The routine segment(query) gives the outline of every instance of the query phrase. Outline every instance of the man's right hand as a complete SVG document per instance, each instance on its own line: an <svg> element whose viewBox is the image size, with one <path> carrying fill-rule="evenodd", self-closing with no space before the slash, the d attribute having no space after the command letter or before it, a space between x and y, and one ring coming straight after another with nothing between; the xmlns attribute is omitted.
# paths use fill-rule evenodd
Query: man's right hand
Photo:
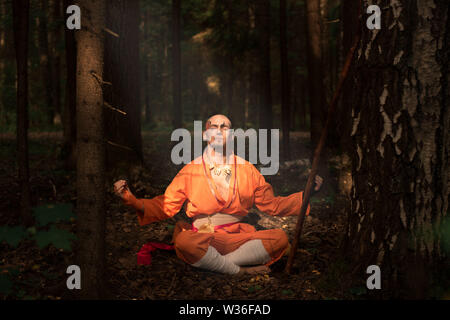
<svg viewBox="0 0 450 320"><path fill-rule="evenodd" d="M119 180L114 183L114 190L115 194L121 198L125 204L135 208L137 210L144 212L144 205L142 200L141 199L137 199L131 192L128 187L127 182L124 180Z"/></svg>
<svg viewBox="0 0 450 320"><path fill-rule="evenodd" d="M124 199L125 195L125 191L128 191L131 195L131 192L128 187L127 182L124 180L119 180L114 183L114 191L116 195L123 199Z"/></svg>

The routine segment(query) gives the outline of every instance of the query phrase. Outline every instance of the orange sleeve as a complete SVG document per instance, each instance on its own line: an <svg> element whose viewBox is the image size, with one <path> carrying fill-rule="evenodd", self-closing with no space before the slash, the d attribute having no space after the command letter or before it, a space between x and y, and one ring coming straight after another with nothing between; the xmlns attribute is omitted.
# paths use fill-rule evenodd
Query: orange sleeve
<svg viewBox="0 0 450 320"><path fill-rule="evenodd" d="M150 199L139 199L124 201L127 205L133 206L136 210L138 221L141 226L154 222L163 220L172 217L178 213L187 198L186 195L186 170L183 168L176 176L168 187L163 195L160 195Z"/></svg>
<svg viewBox="0 0 450 320"><path fill-rule="evenodd" d="M281 196L275 196L271 185L265 181L264 177L253 165L253 177L255 186L254 193L255 198L254 203L259 210L267 214L274 216L284 216L299 215L302 203L303 191L297 192L285 197ZM309 215L310 211L310 206L309 204L305 215Z"/></svg>

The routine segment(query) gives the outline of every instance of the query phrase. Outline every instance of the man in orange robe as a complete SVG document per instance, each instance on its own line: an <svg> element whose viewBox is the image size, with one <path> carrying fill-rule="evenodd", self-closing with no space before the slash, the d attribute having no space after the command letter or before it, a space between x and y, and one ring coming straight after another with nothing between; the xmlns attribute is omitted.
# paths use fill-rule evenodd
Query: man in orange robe
<svg viewBox="0 0 450 320"><path fill-rule="evenodd" d="M116 194L122 198L125 204L136 209L139 224L143 225L173 217L185 205L186 215L194 220L193 224L178 222L174 230L173 239L175 250L178 257L192 266L228 274L258 273L271 271L268 267L283 256L289 248L288 238L283 230L277 229L257 231L254 227L240 221L255 204L260 211L273 216L284 216L299 215L303 192L298 192L285 197L275 196L271 185L265 181L264 176L249 162L231 153L226 153L226 140L230 138L227 131L231 128L231 121L223 115L216 115L207 120L206 129L210 134L208 138L208 146L202 156L195 159L181 169L167 188L164 194L150 199L137 199L129 190L124 180L117 181L114 185ZM316 175L315 192L320 188L323 179ZM310 211L309 206L306 215Z"/></svg>

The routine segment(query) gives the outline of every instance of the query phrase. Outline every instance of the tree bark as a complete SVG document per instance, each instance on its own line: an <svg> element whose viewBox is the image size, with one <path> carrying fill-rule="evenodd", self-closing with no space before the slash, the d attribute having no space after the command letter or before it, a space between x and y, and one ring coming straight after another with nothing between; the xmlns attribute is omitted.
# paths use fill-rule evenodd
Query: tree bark
<svg viewBox="0 0 450 320"><path fill-rule="evenodd" d="M290 81L288 61L287 48L287 33L286 0L280 0L280 50L281 72L281 98L282 120L282 136L283 150L284 160L290 160L289 144L290 116Z"/></svg>
<svg viewBox="0 0 450 320"><path fill-rule="evenodd" d="M326 118L326 109L324 105L324 98L325 92L323 86L321 39L321 29L320 0L306 0L306 13L308 40L307 54L308 66L308 85L310 108L311 130L311 139L313 146L317 146Z"/></svg>
<svg viewBox="0 0 450 320"><path fill-rule="evenodd" d="M122 168L126 171L131 167L142 163L141 111L140 96L140 87L141 73L139 51L139 25L140 17L138 0L115 0L108 2L106 9L106 20L107 28L119 36L115 36L107 32L105 37L104 70L104 78L107 83L104 84L105 102L110 106L126 113L125 115L110 108L106 108L105 115L105 126L107 141L107 168Z"/></svg>
<svg viewBox="0 0 450 320"><path fill-rule="evenodd" d="M332 71L331 73L330 56L331 55L330 48L330 31L329 24L327 23L329 19L328 16L329 7L328 0L320 0L320 28L321 36L320 34L321 44L322 71L323 79L322 77L323 89L324 89L323 94L324 97L328 97L332 95L331 77ZM324 103L326 100L324 98Z"/></svg>
<svg viewBox="0 0 450 320"><path fill-rule="evenodd" d="M1 89L1 94L0 98L4 109L3 120L5 124L8 124L15 120L11 119L11 114L17 110L17 103L16 98L17 94L16 81L16 52L14 42L14 30L13 26L8 28L4 28L3 35L2 57L3 69L0 78L2 79L0 83ZM11 6L10 2L1 1L1 8L5 18L11 10ZM31 96L31 92L28 92L29 96ZM29 47L27 51L31 51Z"/></svg>
<svg viewBox="0 0 450 320"><path fill-rule="evenodd" d="M260 104L261 98L258 91L260 91L258 78L260 74L259 67L258 63L255 63L255 59L253 59L253 56L258 56L259 52L252 51L252 55L248 57L248 69L249 77L248 75L249 82L248 86L249 90L248 97L249 95L249 102L247 122L251 124L251 127L255 128L258 127L258 119L259 121L258 113L260 109ZM248 13L247 17L248 21L249 31L251 34L255 33L255 27L256 15L257 11L256 6L253 1L248 1Z"/></svg>
<svg viewBox="0 0 450 320"><path fill-rule="evenodd" d="M63 112L63 128L64 144L62 152L62 156L65 160L65 165L67 169L76 169L76 87L76 81L77 59L76 53L77 51L75 37L75 31L65 28L65 48L66 70L65 106ZM70 4L69 0L64 0L64 8L67 8Z"/></svg>
<svg viewBox="0 0 450 320"><path fill-rule="evenodd" d="M259 113L259 127L263 129L271 129L273 125L272 104L271 73L271 65L270 46L271 36L270 32L271 28L270 24L271 22L270 15L271 11L270 0L261 0L257 5L259 12L257 16L258 29L260 30L260 44L259 48L260 52L260 69L261 73L260 78L260 89L261 101ZM270 150L270 135L268 135L268 150Z"/></svg>
<svg viewBox="0 0 450 320"><path fill-rule="evenodd" d="M76 32L77 46L77 234L78 238L77 257L82 274L81 279L81 289L78 296L83 299L100 299L104 297L105 289L104 271L105 267L105 157L103 105L104 101L101 80L103 76L104 35L105 17L105 0L78 0L82 14L83 28Z"/></svg>
<svg viewBox="0 0 450 320"><path fill-rule="evenodd" d="M38 24L39 47L40 55L40 62L42 69L42 80L45 85L44 93L45 95L45 108L47 116L47 124L53 125L54 121L55 109L55 102L53 99L53 89L54 85L52 82L52 66L50 60L50 52L48 38L48 30L49 32L47 21L48 4L48 0L40 0L40 7L41 13L38 19L39 23Z"/></svg>
<svg viewBox="0 0 450 320"><path fill-rule="evenodd" d="M52 87L51 85L52 93L53 108L55 115L55 122L58 123L61 121L61 59L60 48L59 48L62 37L61 34L61 25L64 25L64 22L61 9L61 0L53 0L51 3L51 17L52 27L50 28L51 50L51 60L52 68L51 66L52 78Z"/></svg>
<svg viewBox="0 0 450 320"><path fill-rule="evenodd" d="M6 107L3 99L5 88L3 85L5 76L5 61L6 56L5 52L6 46L5 42L6 38L6 31L4 27L0 25L0 84L2 84L2 88L0 90L0 125L6 124ZM5 21L3 20L6 15L6 6L5 2L0 2L0 21Z"/></svg>
<svg viewBox="0 0 450 320"><path fill-rule="evenodd" d="M150 78L150 74L156 72L153 68L150 70L151 63L149 63L150 57L149 58L150 53L149 38L149 26L147 25L151 20L150 9L146 7L144 15L145 19L143 27L144 44L143 48L144 50L144 59L143 63L144 77L144 94L145 116L145 122L149 125L152 121L152 116L150 100L151 88Z"/></svg>
<svg viewBox="0 0 450 320"><path fill-rule="evenodd" d="M380 266L382 274L382 288L385 295L404 298L422 298L429 297L431 286L438 284L438 275L449 270L441 265L450 256L443 246L449 237L444 228L448 222L450 169L448 159L450 148L449 82L450 26L448 1L427 0L417 1L401 0L392 2L383 14L381 30L370 30L363 25L363 35L358 52L357 72L351 84L353 94L344 101L351 105L352 121L352 176L353 180L351 206L345 250L355 273L363 274L368 266L374 264Z"/></svg>
<svg viewBox="0 0 450 320"><path fill-rule="evenodd" d="M181 0L172 0L172 78L173 101L172 118L172 123L174 128L178 128L182 127L182 117L181 94L181 62L180 39L180 32Z"/></svg>
<svg viewBox="0 0 450 320"><path fill-rule="evenodd" d="M340 144L343 150L347 152L352 149L350 136L352 124L351 117L347 116L351 113L351 105L347 102L354 89L350 80L349 82L344 83L342 95L342 99L339 106L339 110L341 110L336 116L336 132L340 139ZM342 36L342 41L341 45L342 49L342 56L344 57L350 49L357 30L356 26L359 24L358 20L358 1L350 0L343 0L341 9L342 29L343 29ZM352 67L349 72L349 78L353 78L353 73L356 72L354 67Z"/></svg>
<svg viewBox="0 0 450 320"><path fill-rule="evenodd" d="M18 0L12 2L13 10L14 38L15 42L17 71L17 146L18 170L18 177L20 188L20 216L23 224L27 226L31 225L32 221L31 210L31 198L29 182L28 139L28 63L29 9L29 0Z"/></svg>
<svg viewBox="0 0 450 320"><path fill-rule="evenodd" d="M297 30L291 33L290 40L287 44L291 43L290 48L296 53L291 62L294 67L291 68L292 80L291 91L293 115L293 120L294 128L298 123L300 131L307 131L307 116L308 112L307 107L308 96L307 83L307 74L306 70L307 66L307 44L306 13L304 4L297 3L293 2L289 7L288 12L293 18L289 19L288 30Z"/></svg>

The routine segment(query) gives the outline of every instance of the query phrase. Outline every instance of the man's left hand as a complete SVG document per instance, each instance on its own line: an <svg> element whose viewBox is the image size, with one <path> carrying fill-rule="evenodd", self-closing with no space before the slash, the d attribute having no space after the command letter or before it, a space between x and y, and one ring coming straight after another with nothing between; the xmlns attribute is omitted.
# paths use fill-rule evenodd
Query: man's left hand
<svg viewBox="0 0 450 320"><path fill-rule="evenodd" d="M318 175L316 175L315 178L315 185L314 190L315 192L319 191L319 190L321 187L323 183L323 178Z"/></svg>

